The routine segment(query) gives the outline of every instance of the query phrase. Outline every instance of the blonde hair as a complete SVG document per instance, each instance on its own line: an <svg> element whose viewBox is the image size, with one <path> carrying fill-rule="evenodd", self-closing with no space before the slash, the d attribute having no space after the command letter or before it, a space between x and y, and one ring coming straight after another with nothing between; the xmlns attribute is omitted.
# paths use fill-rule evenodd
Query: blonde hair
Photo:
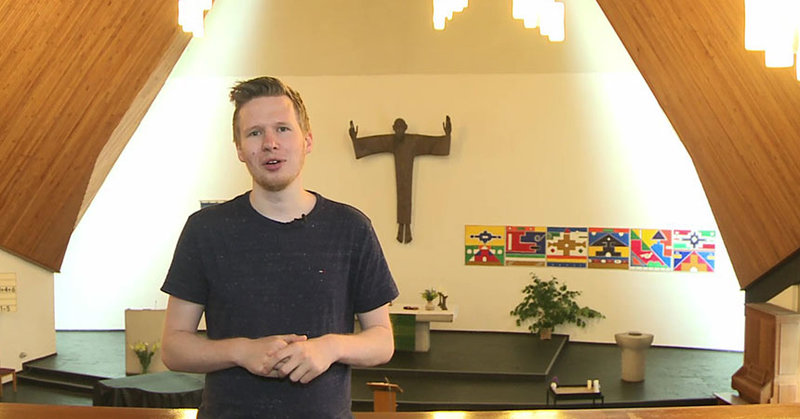
<svg viewBox="0 0 800 419"><path fill-rule="evenodd" d="M239 111L245 104L254 99L260 97L266 97L287 96L293 104L297 119L303 134L307 134L310 129L310 121L304 104L300 94L277 78L267 76L263 76L245 81L239 82L230 90L230 100L235 106L232 123L233 129L233 137L236 144L240 144L239 121Z"/></svg>

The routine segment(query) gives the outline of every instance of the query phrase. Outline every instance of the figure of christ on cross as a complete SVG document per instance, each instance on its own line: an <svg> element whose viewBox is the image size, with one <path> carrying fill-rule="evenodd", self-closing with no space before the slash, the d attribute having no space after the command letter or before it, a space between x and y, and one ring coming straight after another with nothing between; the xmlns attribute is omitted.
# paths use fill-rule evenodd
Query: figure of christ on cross
<svg viewBox="0 0 800 419"><path fill-rule="evenodd" d="M425 155L449 155L451 139L451 117L447 116L443 125L445 136L432 136L406 133L407 123L401 118L396 119L393 125L394 134L377 135L357 138L358 129L351 120L349 131L357 159L377 153L388 152L394 154L396 181L398 233L397 240L402 243L409 243L412 239L410 226L411 218L412 185L413 163L416 156Z"/></svg>

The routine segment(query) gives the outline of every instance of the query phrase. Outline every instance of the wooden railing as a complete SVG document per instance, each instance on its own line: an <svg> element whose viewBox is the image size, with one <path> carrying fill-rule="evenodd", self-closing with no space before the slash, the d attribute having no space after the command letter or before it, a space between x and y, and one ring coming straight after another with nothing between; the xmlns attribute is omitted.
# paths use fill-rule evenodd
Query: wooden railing
<svg viewBox="0 0 800 419"><path fill-rule="evenodd" d="M621 419L637 418L646 419L732 419L793 418L800 418L800 405L741 405L737 406L721 406L615 409L559 410L475 412L407 412L382 413L374 412L354 412L355 419L433 419L442 417L464 419L533 419L537 418L560 419L586 419L590 418ZM0 403L0 418L29 419L49 418L70 419L104 419L108 418L125 419L135 418L142 419L194 419L197 413L196 409L173 409L125 408L46 405Z"/></svg>

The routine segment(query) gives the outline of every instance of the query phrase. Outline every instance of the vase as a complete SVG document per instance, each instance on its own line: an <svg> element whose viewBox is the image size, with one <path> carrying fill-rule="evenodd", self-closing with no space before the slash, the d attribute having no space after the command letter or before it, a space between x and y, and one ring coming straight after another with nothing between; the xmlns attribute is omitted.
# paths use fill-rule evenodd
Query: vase
<svg viewBox="0 0 800 419"><path fill-rule="evenodd" d="M539 336L541 340L550 340L552 337L552 328L543 328L539 330Z"/></svg>
<svg viewBox="0 0 800 419"><path fill-rule="evenodd" d="M435 309L435 305L434 305L433 301L427 301L425 307L426 310L431 311Z"/></svg>
<svg viewBox="0 0 800 419"><path fill-rule="evenodd" d="M141 368L141 374L147 374L152 360L153 353L138 353L136 354L139 360Z"/></svg>

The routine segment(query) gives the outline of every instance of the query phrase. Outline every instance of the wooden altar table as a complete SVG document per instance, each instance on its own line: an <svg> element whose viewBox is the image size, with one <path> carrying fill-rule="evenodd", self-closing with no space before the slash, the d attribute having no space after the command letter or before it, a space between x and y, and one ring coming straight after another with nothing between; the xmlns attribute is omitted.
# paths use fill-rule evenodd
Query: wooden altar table
<svg viewBox="0 0 800 419"><path fill-rule="evenodd" d="M415 352L428 352L430 349L430 322L453 322L455 317L455 312L451 310L443 310L439 309L431 310L426 310L422 307L415 305L405 305L395 304L390 307L390 315L414 315L416 319L414 349ZM417 307L417 309L410 309L407 307Z"/></svg>

